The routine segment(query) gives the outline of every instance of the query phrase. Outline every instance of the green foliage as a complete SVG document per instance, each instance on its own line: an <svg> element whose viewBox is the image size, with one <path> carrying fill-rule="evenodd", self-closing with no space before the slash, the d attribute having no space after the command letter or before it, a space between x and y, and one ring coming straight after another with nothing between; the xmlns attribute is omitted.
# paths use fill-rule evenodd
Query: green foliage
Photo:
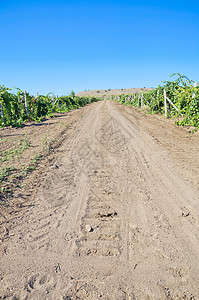
<svg viewBox="0 0 199 300"><path fill-rule="evenodd" d="M18 156L23 153L25 149L29 148L31 145L30 141L27 134L26 134L24 139L20 138L18 142L18 146L17 147L15 146L12 148L1 152L0 155L0 162L7 161L14 159Z"/></svg>
<svg viewBox="0 0 199 300"><path fill-rule="evenodd" d="M43 150L44 151L48 152L50 150L49 145L48 138L46 134L45 134L41 142L42 142L42 146Z"/></svg>
<svg viewBox="0 0 199 300"><path fill-rule="evenodd" d="M73 99L75 96L75 92L72 90L69 96L71 96Z"/></svg>
<svg viewBox="0 0 199 300"><path fill-rule="evenodd" d="M0 168L0 182L2 182L11 172L15 170L16 169L12 167L8 167L4 166L5 167Z"/></svg>
<svg viewBox="0 0 199 300"><path fill-rule="evenodd" d="M194 126L196 131L199 127L199 84L194 88L194 81L189 79L185 76L180 75L179 72L171 75L171 77L177 76L177 79L172 81L165 81L163 86L159 86L155 89L143 93L143 104L147 109L149 113L164 113L164 88L166 92L166 95L178 109L178 111L169 103L167 103L168 111L168 116L173 117L178 117L178 121L175 123L182 126ZM128 105L137 106L141 106L141 95L137 94L132 95L120 95L117 100Z"/></svg>
<svg viewBox="0 0 199 300"><path fill-rule="evenodd" d="M16 94L12 94L11 89L5 87L4 85L0 85L0 127L8 126L12 125L18 127L23 125L23 123L29 120L40 121L44 118L48 116L53 116L54 113L59 112L67 112L72 109L78 108L92 102L98 101L100 99L94 98L76 97L74 92L72 90L70 96L65 96L57 97L52 93L47 94L46 96L42 95L37 96L36 98L28 93L26 93L26 99L28 112L28 116L26 113L25 100L25 93L18 88L16 88L17 92Z"/></svg>

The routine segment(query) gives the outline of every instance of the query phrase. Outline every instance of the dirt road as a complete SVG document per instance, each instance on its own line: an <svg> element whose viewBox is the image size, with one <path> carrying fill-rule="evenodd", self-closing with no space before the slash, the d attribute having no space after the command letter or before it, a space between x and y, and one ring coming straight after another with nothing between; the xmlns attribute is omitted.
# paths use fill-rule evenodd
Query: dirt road
<svg viewBox="0 0 199 300"><path fill-rule="evenodd" d="M107 299L199 299L199 198L198 183L199 163L198 158L199 138L197 134L189 137L186 131L159 117L149 116L111 101L103 101L84 108L83 115L60 147L58 152L47 168L46 175L40 178L41 184L27 211L12 220L15 225L9 233L10 237L1 257L0 292L0 299Z"/></svg>

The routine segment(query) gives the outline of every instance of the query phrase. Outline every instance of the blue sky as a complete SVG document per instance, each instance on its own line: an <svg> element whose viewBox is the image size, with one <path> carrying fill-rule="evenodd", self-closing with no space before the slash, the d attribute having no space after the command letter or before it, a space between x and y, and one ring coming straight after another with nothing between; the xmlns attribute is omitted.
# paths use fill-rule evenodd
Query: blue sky
<svg viewBox="0 0 199 300"><path fill-rule="evenodd" d="M178 72L198 82L199 78L199 1L169 1L116 1L95 1L69 0L45 1L41 0L17 1L0 1L0 83L12 88L16 86L33 94L45 94L53 91L56 95L69 94L71 90L78 92L83 90L140 87L155 87L163 81L168 80L172 73Z"/></svg>

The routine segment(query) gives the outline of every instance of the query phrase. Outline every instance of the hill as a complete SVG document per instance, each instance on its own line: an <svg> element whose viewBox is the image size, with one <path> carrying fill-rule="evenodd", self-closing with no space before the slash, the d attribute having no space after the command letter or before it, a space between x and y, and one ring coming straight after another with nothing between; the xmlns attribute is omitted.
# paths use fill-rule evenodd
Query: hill
<svg viewBox="0 0 199 300"><path fill-rule="evenodd" d="M142 92L145 92L150 90L153 88L128 88L126 89L116 89L98 90L93 90L83 91L76 94L76 96L89 96L102 97L106 97L106 98L113 95L130 94Z"/></svg>

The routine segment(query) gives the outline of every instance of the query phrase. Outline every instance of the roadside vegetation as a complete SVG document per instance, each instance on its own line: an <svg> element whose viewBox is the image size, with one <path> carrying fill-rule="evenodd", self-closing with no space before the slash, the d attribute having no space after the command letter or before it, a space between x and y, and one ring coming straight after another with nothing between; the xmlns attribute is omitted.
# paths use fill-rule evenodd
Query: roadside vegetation
<svg viewBox="0 0 199 300"><path fill-rule="evenodd" d="M12 189L17 187L19 188L23 187L22 179L26 178L33 170L35 170L37 165L44 155L43 153L37 153L30 159L24 164L16 162L21 161L22 157L27 149L32 147L31 142L27 134L24 138L19 138L17 144L6 150L0 152L0 205L8 205L7 198L11 195Z"/></svg>
<svg viewBox="0 0 199 300"><path fill-rule="evenodd" d="M82 107L87 104L98 101L100 99L93 97L76 97L74 92L72 90L71 95L67 96L56 97L52 92L46 95L38 95L35 97L17 88L17 94L12 93L11 89L4 86L5 85L0 85L0 127L4 127L12 125L18 127L22 126L26 121L36 121L40 122L43 118L48 117L53 117L55 113L61 113L65 112Z"/></svg>
<svg viewBox="0 0 199 300"><path fill-rule="evenodd" d="M152 113L165 115L166 117L175 118L175 124L182 126L190 126L195 128L194 131L196 131L199 127L199 85L194 83L194 81L189 79L185 76L183 76L178 73L170 76L172 77L177 75L177 79L173 81L165 81L163 85L156 88L147 92L132 94L134 95L126 95L114 96L111 98L127 105L135 106L145 108L149 114L154 114ZM165 105L165 100L166 102L166 108Z"/></svg>

